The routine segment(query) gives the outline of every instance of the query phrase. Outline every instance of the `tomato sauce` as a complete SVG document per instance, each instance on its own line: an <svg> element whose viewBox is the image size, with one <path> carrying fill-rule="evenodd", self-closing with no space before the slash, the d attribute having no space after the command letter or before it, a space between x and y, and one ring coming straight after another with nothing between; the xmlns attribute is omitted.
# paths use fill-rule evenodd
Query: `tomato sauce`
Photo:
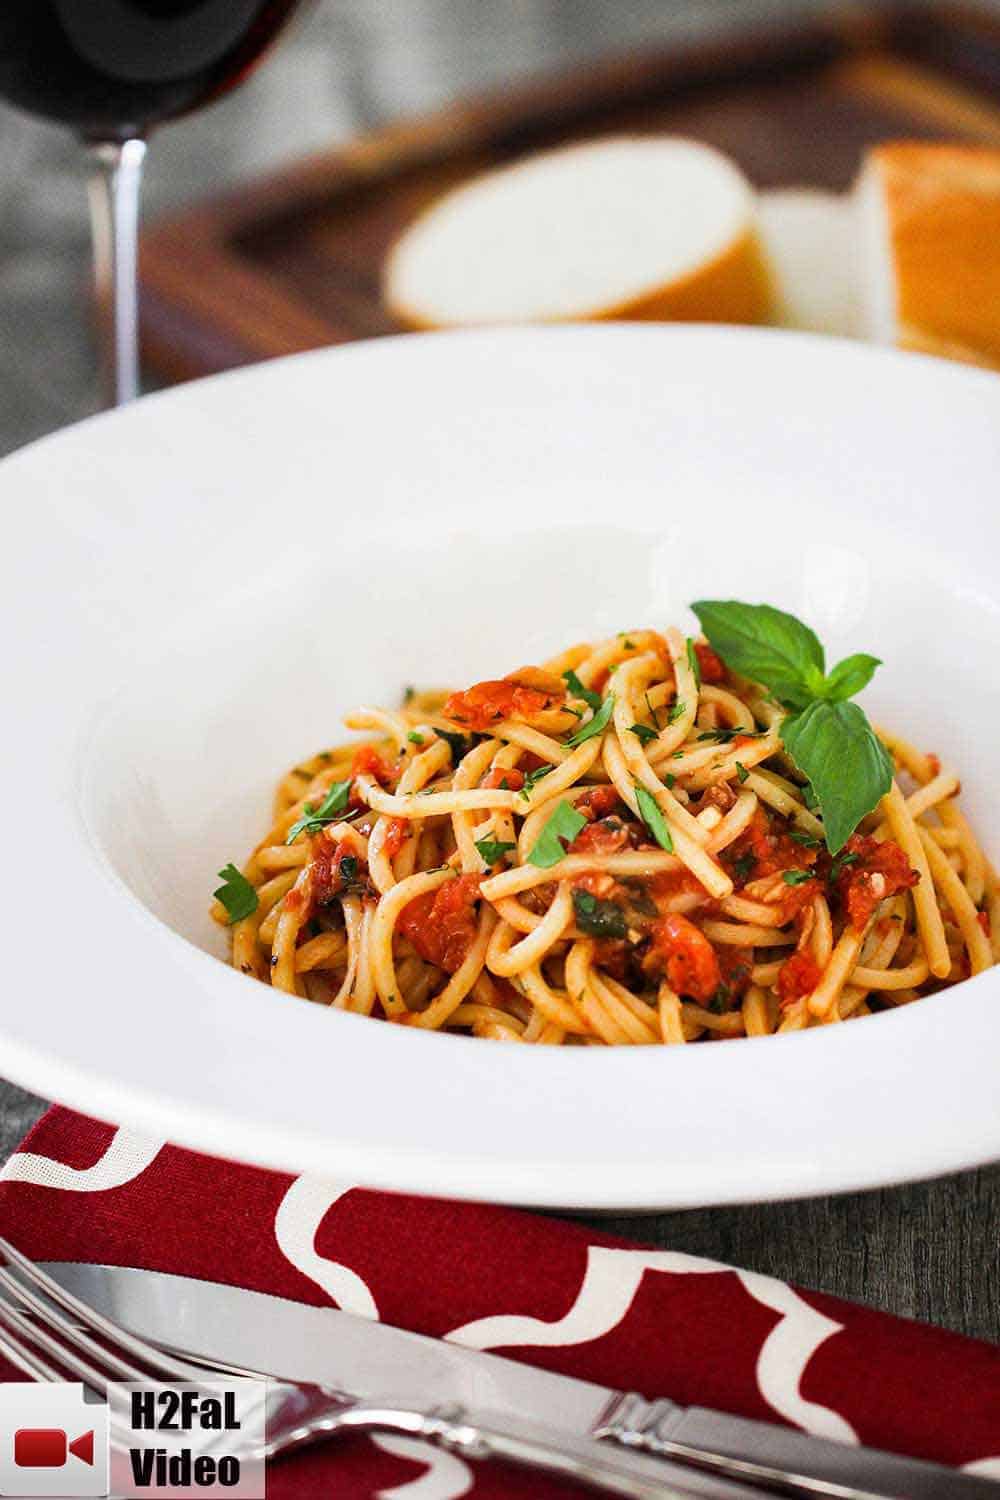
<svg viewBox="0 0 1000 1500"><path fill-rule="evenodd" d="M900 891L911 888L918 883L920 876L910 865L906 855L899 845L890 840L879 842L872 838L855 834L848 841L838 857L842 864L834 884L850 923L856 931L863 931L878 904Z"/></svg>
<svg viewBox="0 0 1000 1500"><path fill-rule="evenodd" d="M411 901L400 913L398 926L422 958L451 973L459 969L467 956L477 930L476 904L479 898L480 875L468 874L446 882L434 891L427 892Z"/></svg>
<svg viewBox="0 0 1000 1500"><path fill-rule="evenodd" d="M718 684L724 682L727 676L726 669L721 659L707 643L694 642L694 650L698 663L702 682L708 684Z"/></svg>
<svg viewBox="0 0 1000 1500"><path fill-rule="evenodd" d="M749 883L777 873L794 869L809 870L816 863L817 851L801 845L780 829L776 831L773 819L763 807L758 807L748 828L725 851L723 857L730 869L738 889ZM804 887L789 887L790 892L796 890L802 891ZM814 889L806 893L806 900L811 899Z"/></svg>
<svg viewBox="0 0 1000 1500"><path fill-rule="evenodd" d="M682 895L696 895L702 897L707 905L711 900L709 894L693 874L685 868L659 872L644 882L645 889L650 898L661 912L665 912L671 900Z"/></svg>
<svg viewBox="0 0 1000 1500"><path fill-rule="evenodd" d="M812 955L805 951L799 951L788 958L779 970L777 985L781 1009L786 1009L798 1000L811 993L816 987L821 976L821 969Z"/></svg>

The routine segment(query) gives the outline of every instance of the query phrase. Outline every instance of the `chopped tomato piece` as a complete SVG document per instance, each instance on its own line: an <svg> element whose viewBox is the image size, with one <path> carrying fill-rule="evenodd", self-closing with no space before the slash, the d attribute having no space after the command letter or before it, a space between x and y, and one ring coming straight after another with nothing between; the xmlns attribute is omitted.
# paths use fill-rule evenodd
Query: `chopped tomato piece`
<svg viewBox="0 0 1000 1500"><path fill-rule="evenodd" d="M383 786L388 785L392 778L391 772L380 755L372 745L362 745L355 751L352 762L352 777L361 774L367 774Z"/></svg>
<svg viewBox="0 0 1000 1500"><path fill-rule="evenodd" d="M686 917L677 913L669 913L654 923L652 943L643 965L647 972L665 974L670 987L677 993L704 1003L712 999L723 982L717 952L706 936Z"/></svg>
<svg viewBox="0 0 1000 1500"><path fill-rule="evenodd" d="M801 951L794 954L786 960L779 971L777 986L781 1007L785 1008L812 992L817 986L822 972L817 962L809 952Z"/></svg>
<svg viewBox="0 0 1000 1500"><path fill-rule="evenodd" d="M586 791L575 803L576 809L588 818L588 823L568 848L571 853L591 853L608 854L615 853L633 845L631 826L613 813L624 811L618 794L614 786L599 786Z"/></svg>
<svg viewBox="0 0 1000 1500"><path fill-rule="evenodd" d="M522 669L521 673L503 679L482 681L463 691L451 694L443 705L442 714L454 723L479 732L486 732L498 722L508 718L530 719L548 709L559 706L565 701L565 686L560 679L534 669Z"/></svg>
<svg viewBox="0 0 1000 1500"><path fill-rule="evenodd" d="M457 971L466 958L475 936L477 926L476 903L479 897L480 876L469 874L447 881L441 886L414 899L400 913L398 926L422 958L451 973Z"/></svg>
<svg viewBox="0 0 1000 1500"><path fill-rule="evenodd" d="M989 913L985 910L977 911L977 920L987 938L991 936L991 925Z"/></svg>
<svg viewBox="0 0 1000 1500"><path fill-rule="evenodd" d="M520 769L496 767L488 772L481 784L484 789L508 789L512 791L519 791L523 787L525 778L524 774Z"/></svg>
<svg viewBox="0 0 1000 1500"><path fill-rule="evenodd" d="M569 854L590 853L605 855L619 852L630 846L630 837L628 828L618 819L608 818L588 823L568 847Z"/></svg>
<svg viewBox="0 0 1000 1500"><path fill-rule="evenodd" d="M389 818L386 835L383 844L383 849L388 858L392 859L399 853L408 835L408 821L400 818Z"/></svg>
<svg viewBox="0 0 1000 1500"><path fill-rule="evenodd" d="M834 885L843 903L849 921L856 931L862 931L880 902L902 890L913 888L921 877L910 865L906 855L899 845L890 840L879 842L873 838L854 834L837 857L842 862Z"/></svg>
<svg viewBox="0 0 1000 1500"><path fill-rule="evenodd" d="M592 788L582 794L576 801L575 805L578 811L596 820L604 818L621 807L618 791L612 785L600 785Z"/></svg>
<svg viewBox="0 0 1000 1500"><path fill-rule="evenodd" d="M810 869L817 859L817 852L798 843L779 827L764 808L759 806L747 830L728 847L723 856L739 887L773 874L793 869ZM814 893L809 891L807 899Z"/></svg>
<svg viewBox="0 0 1000 1500"><path fill-rule="evenodd" d="M702 682L710 684L716 684L722 682L726 679L726 669L721 659L707 643L694 642L694 650L698 661Z"/></svg>
<svg viewBox="0 0 1000 1500"><path fill-rule="evenodd" d="M314 842L313 863L312 894L313 904L317 906L327 905L349 888L365 886L367 878L367 868L350 841L332 839L328 831L324 831Z"/></svg>

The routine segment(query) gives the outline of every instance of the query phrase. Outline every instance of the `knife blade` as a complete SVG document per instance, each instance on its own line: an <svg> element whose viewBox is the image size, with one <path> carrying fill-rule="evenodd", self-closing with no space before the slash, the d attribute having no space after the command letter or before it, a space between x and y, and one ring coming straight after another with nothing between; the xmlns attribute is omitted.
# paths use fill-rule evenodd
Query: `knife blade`
<svg viewBox="0 0 1000 1500"><path fill-rule="evenodd" d="M45 1269L77 1296L144 1337L199 1356L293 1380L343 1388L362 1399L385 1400L388 1382L401 1393L418 1393L421 1399L494 1411L574 1437L593 1436L725 1474L736 1481L764 1484L769 1491L846 1500L1000 1500L1000 1484L986 1478L866 1448L813 1437L786 1428L697 1407L684 1408L664 1399L653 1401L399 1329L331 1308L311 1306L231 1286L146 1270L79 1263L48 1263Z"/></svg>

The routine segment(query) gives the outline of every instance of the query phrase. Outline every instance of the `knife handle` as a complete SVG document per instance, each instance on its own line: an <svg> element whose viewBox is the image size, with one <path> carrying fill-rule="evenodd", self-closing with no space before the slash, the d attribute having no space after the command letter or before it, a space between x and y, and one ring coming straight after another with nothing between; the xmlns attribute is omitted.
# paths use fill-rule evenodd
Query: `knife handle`
<svg viewBox="0 0 1000 1500"><path fill-rule="evenodd" d="M1000 1484L925 1461L807 1435L787 1428L697 1407L684 1408L665 1398L649 1401L632 1392L616 1395L592 1434L598 1439L624 1445L628 1451L643 1451L748 1485L764 1486L765 1491L807 1500L951 1500L1000 1500Z"/></svg>
<svg viewBox="0 0 1000 1500"><path fill-rule="evenodd" d="M419 1438L471 1460L498 1459L538 1470L546 1471L602 1491L641 1500L762 1500L760 1491L665 1460L622 1449L588 1438L577 1438L498 1413L481 1411L458 1405L420 1411L391 1405L381 1409L364 1403L340 1414L337 1426L374 1431L392 1431Z"/></svg>

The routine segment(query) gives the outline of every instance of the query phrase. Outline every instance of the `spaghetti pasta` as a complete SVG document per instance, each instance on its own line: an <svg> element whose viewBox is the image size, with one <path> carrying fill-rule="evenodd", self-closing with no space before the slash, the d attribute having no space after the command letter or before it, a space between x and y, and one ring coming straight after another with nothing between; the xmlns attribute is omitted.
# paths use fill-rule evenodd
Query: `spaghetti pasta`
<svg viewBox="0 0 1000 1500"><path fill-rule="evenodd" d="M238 872L238 900L214 903L213 914L232 929L232 963L246 974L309 1001L413 1026L539 1045L681 1045L802 1030L902 1006L988 967L997 960L998 878L957 806L958 776L891 734L880 732L896 772L890 790L834 855L826 850L822 814L780 738L783 711L760 687L733 674L706 642L645 630L572 647L545 663L451 694L409 692L398 712L361 708L346 722L376 737L336 747L297 764L280 781L272 826Z"/></svg>

